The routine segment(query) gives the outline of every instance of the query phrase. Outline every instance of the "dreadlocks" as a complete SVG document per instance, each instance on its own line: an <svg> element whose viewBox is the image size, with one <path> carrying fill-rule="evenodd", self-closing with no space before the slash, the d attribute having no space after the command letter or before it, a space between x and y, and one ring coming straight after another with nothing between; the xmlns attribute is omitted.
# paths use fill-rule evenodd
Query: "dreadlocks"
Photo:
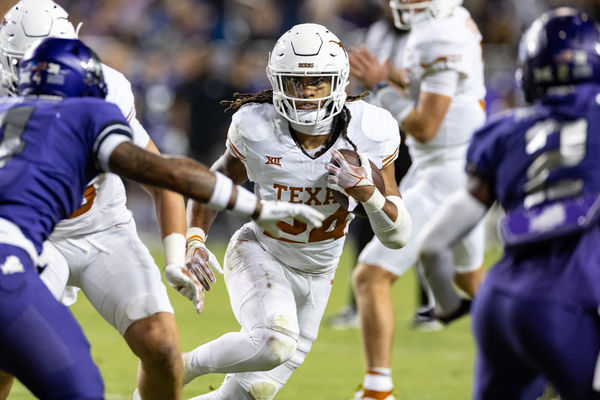
<svg viewBox="0 0 600 400"><path fill-rule="evenodd" d="M223 111L228 112L235 112L244 105L250 103L273 103L273 92L271 88L267 90L263 90L257 93L249 93L243 94L235 91L233 95L234 99L232 100L223 100L219 103L228 107Z"/></svg>
<svg viewBox="0 0 600 400"><path fill-rule="evenodd" d="M219 103L227 107L224 112L235 112L244 105L250 103L273 103L273 93L272 88L255 93L249 93L243 94L235 91L233 95L234 100L223 100ZM320 151L314 155L315 159L325 152L338 137L341 134L344 139L350 143L355 151L358 151L357 146L351 141L347 135L347 130L351 117L349 110L344 106L341 112L334 117L331 133L328 138L323 147ZM364 92L358 95L351 95L347 97L346 102L356 101L368 96L368 92Z"/></svg>

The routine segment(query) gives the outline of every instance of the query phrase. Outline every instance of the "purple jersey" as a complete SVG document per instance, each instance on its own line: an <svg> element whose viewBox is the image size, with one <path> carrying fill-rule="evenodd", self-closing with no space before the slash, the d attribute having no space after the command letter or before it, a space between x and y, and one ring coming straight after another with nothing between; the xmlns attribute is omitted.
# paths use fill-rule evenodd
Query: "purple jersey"
<svg viewBox="0 0 600 400"><path fill-rule="evenodd" d="M84 188L88 182L105 168L107 161L99 158L99 152L108 143L107 138L131 138L130 130L126 120L117 106L97 98L67 98L63 100L54 100L31 98L5 98L0 101L0 217L14 223L35 246L39 254L43 243L59 221L67 217L80 206Z"/></svg>
<svg viewBox="0 0 600 400"><path fill-rule="evenodd" d="M550 96L530 107L517 109L492 119L474 136L467 154L468 173L481 177L488 184L507 214L501 225L505 246L505 255L491 271L488 278L493 286L500 287L511 293L544 298L593 307L600 302L600 248L597 243L600 238L598 223L600 188L600 135L596 132L600 124L600 86L595 84L579 85L574 93L560 96Z"/></svg>

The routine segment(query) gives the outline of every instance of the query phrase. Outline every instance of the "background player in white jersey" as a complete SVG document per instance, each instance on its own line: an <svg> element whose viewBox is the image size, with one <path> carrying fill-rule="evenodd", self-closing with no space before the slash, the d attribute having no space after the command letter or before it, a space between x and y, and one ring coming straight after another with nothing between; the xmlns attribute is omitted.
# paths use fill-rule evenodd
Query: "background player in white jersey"
<svg viewBox="0 0 600 400"><path fill-rule="evenodd" d="M120 178L115 174L105 173L94 179L86 189L81 208L56 226L51 238L45 243L42 257L49 267L41 276L55 296L60 297L67 283L81 288L97 311L122 335L132 350L141 359L138 374L138 387L143 398L167 399L179 397L182 372L178 334L172 308L158 268L149 252L138 236L131 213L126 206L125 188ZM51 0L23 0L16 4L5 16L0 32L0 49L2 53L2 85L11 95L16 93L18 63L29 45L41 37L53 36L75 38L76 34L65 10ZM170 283L193 301L198 311L202 310L203 294L200 284L189 279L184 282L181 276L184 260L185 206L181 195L150 186L144 186L154 201L164 247L165 263L165 274ZM110 67L101 65L108 88L107 101L117 104L132 128L134 145L158 154L157 148L137 119L131 85L123 75ZM207 272L208 280L215 281L212 272ZM202 283L208 288L206 278Z"/></svg>
<svg viewBox="0 0 600 400"><path fill-rule="evenodd" d="M407 245L401 250L386 249L376 237L368 244L359 257L359 263L353 275L353 279L360 317L367 370L361 391L356 395L356 399L392 399L391 354L394 329L394 314L391 297L391 287L395 280L417 261L417 235L451 193L462 186L466 180L464 169L464 158L467 146L475 129L483 124L485 117L482 100L485 94L480 33L467 10L460 6L462 0L433 0L429 1L394 0L390 2L397 27L410 27L403 60L405 88L386 83L380 84L375 96L377 103L390 111L407 135L407 142L412 160L412 166L400 186L413 222L413 233ZM482 277L483 245L483 227L478 227L454 248L454 263L456 267L456 281L470 296L474 293ZM383 68L374 57L364 60L365 68Z"/></svg>
<svg viewBox="0 0 600 400"><path fill-rule="evenodd" d="M211 168L229 176L237 183L251 180L260 198L308 204L328 216L320 229L292 219L283 219L278 225L284 233L277 239L254 224L244 225L230 241L224 260L225 279L234 313L241 326L241 331L228 333L184 355L184 383L201 374L229 372L219 390L200 396L196 399L272 399L303 360L317 336L319 324L328 300L332 282L349 224L353 217L333 199L332 190L345 190L352 203L362 202L375 233L388 247L399 248L404 245L410 233L410 218L406 212L394 178L394 163L400 141L397 123L387 111L358 100L360 96L348 100L345 92L349 71L347 54L338 38L324 27L316 24L301 24L294 27L279 39L270 56L267 73L274 90L251 95L237 95L229 109L238 111L232 117L225 153ZM209 253L204 244L206 233L216 214L197 202L188 205L188 261L205 265ZM355 149L361 154L363 166L367 156L382 170L387 197L374 187L369 167L352 167L341 158L338 149ZM340 163L338 167L329 163L332 156Z"/></svg>
<svg viewBox="0 0 600 400"><path fill-rule="evenodd" d="M409 31L408 26L395 27L394 18L388 2L380 1L384 17L370 26L365 35L363 47L350 49L349 55L351 76L355 77L363 87L374 93L382 87L391 84L403 85L401 74L405 47ZM434 316L430 308L431 299L427 285L421 283L421 275L417 274L419 285L418 296L418 306L412 321L412 326L417 329L428 331L442 328L441 324ZM354 323L359 327L359 319L355 299L353 294L351 307L346 307L337 315L331 319L331 326L342 326L349 323ZM398 160L396 164L396 178L399 183L406 174L411 163L411 159L404 139L400 147ZM361 229L358 232L356 240L359 253L373 237L373 233L359 225ZM350 235L357 231L357 225L352 225ZM372 95L365 100L377 104ZM404 131L400 131L402 137L404 138Z"/></svg>

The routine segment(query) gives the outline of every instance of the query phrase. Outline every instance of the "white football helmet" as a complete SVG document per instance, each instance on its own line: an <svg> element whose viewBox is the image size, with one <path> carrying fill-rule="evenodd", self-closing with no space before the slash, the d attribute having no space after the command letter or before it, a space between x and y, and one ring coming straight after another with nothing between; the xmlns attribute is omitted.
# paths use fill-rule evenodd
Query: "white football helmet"
<svg viewBox="0 0 600 400"><path fill-rule="evenodd" d="M51 36L75 39L77 35L75 30L69 19L68 14L62 7L50 0L21 0L6 13L0 26L0 42L1 80L2 86L11 94L16 94L18 77L17 72L19 62L27 48L38 39Z"/></svg>
<svg viewBox="0 0 600 400"><path fill-rule="evenodd" d="M399 29L410 29L413 24L432 18L443 18L451 14L454 9L462 4L464 0L390 0L389 4L391 8L394 19L395 26Z"/></svg>
<svg viewBox="0 0 600 400"><path fill-rule="evenodd" d="M308 23L294 26L277 41L270 55L266 72L273 89L273 103L278 112L290 122L301 125L314 125L332 118L342 111L347 96L345 90L348 83L349 69L348 56L339 38L325 27L317 24Z"/></svg>

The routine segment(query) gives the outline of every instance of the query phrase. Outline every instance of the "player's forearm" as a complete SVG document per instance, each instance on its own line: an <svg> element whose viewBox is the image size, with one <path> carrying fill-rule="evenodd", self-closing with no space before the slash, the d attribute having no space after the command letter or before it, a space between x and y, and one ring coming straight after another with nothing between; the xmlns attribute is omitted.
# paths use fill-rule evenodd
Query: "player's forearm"
<svg viewBox="0 0 600 400"><path fill-rule="evenodd" d="M352 188L347 191L357 202L364 203L372 199L374 194L375 190L377 190L375 186L363 186L359 187ZM384 203L381 209L391 221L396 221L398 214L398 210L395 204L386 198Z"/></svg>
<svg viewBox="0 0 600 400"><path fill-rule="evenodd" d="M202 229L204 233L208 233L208 230L216 218L218 211L210 208L203 204L193 200L189 200L187 206L187 222L188 228L196 227ZM229 178L236 184L242 184L248 180L245 167L237 158L232 157L227 150L223 155L216 160L211 167L211 171L221 173Z"/></svg>
<svg viewBox="0 0 600 400"><path fill-rule="evenodd" d="M152 196L154 201L155 211L161 235L163 238L168 235L174 233L178 233L185 234L186 229L185 210L185 206L183 196L174 192L166 190L159 190Z"/></svg>
<svg viewBox="0 0 600 400"><path fill-rule="evenodd" d="M413 137L418 141L422 143L426 143L432 140L436 135L441 125L441 121L432 119L423 112L416 108L413 108L407 115L401 123L401 129L405 132Z"/></svg>
<svg viewBox="0 0 600 400"><path fill-rule="evenodd" d="M150 153L137 147L130 142L126 142L118 145L111 154L109 160L109 167L111 171L138 182L168 189L182 194L216 209L228 209L242 215L257 216L261 210L261 204L252 193L232 183L230 179L223 176L219 179L205 166L191 159L184 157L162 156Z"/></svg>
<svg viewBox="0 0 600 400"><path fill-rule="evenodd" d="M401 128L420 142L425 143L435 138L443 122L450 107L453 98L451 94L456 90L456 83L444 86L440 84L436 79L429 78L428 85L422 84L417 103L413 109L407 114L401 124ZM458 75L450 71L450 76L449 81L453 78L458 79ZM428 88L441 91L440 93L427 91ZM444 83L444 76L437 76L443 81ZM436 74L440 75L446 74Z"/></svg>
<svg viewBox="0 0 600 400"><path fill-rule="evenodd" d="M191 199L188 202L186 210L187 218L187 224L188 228L198 228L202 229L204 233L207 233L215 219L218 214L218 211L210 208L201 203Z"/></svg>
<svg viewBox="0 0 600 400"><path fill-rule="evenodd" d="M145 191L149 194L153 201L155 207L155 211L159 227L161 238L164 238L172 233L185 234L186 227L185 216L185 206L183 196L178 193L159 188L152 186L142 185ZM150 140L144 149L155 154L161 154L152 140ZM131 122L133 127L136 123L142 130L143 129L135 117Z"/></svg>
<svg viewBox="0 0 600 400"><path fill-rule="evenodd" d="M401 197L396 195L384 196L377 189L373 192L373 196L367 201L362 203L368 217L375 236L388 248L396 249L404 247L408 241L410 237L412 225L412 221L408 213Z"/></svg>

